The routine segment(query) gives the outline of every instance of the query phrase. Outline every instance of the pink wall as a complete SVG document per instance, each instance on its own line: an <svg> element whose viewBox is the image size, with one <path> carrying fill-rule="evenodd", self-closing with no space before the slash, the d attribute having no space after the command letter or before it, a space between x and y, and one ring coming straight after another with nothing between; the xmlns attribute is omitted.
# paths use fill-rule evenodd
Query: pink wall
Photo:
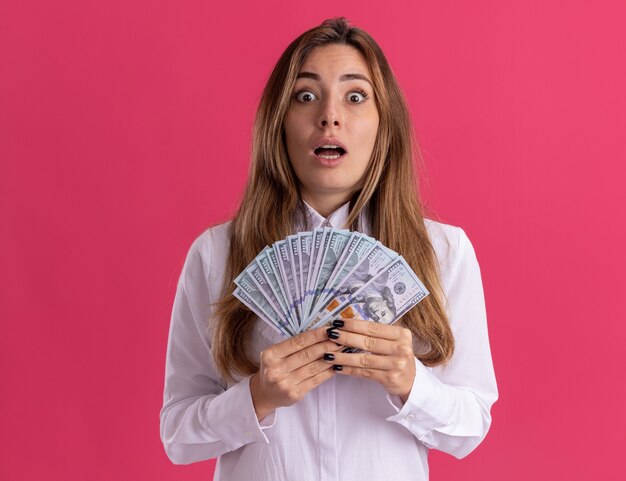
<svg viewBox="0 0 626 481"><path fill-rule="evenodd" d="M209 225L228 219L245 183L252 118L264 82L280 52L297 34L331 16L346 15L380 41L408 98L427 166L426 198L443 221L463 226L474 243L483 272L493 354L501 395L493 410L493 429L478 450L461 462L439 452L431 455L432 480L621 480L625 395L621 350L626 332L623 306L626 234L625 215L626 8L623 1L467 1L347 2L340 8L325 0L308 5L274 1L242 3L121 1L18 1L3 1L0 7L0 313L4 334L0 337L1 395L0 478L28 480L209 480L213 463L174 467L165 456L158 433L168 321L177 278L190 242Z"/></svg>

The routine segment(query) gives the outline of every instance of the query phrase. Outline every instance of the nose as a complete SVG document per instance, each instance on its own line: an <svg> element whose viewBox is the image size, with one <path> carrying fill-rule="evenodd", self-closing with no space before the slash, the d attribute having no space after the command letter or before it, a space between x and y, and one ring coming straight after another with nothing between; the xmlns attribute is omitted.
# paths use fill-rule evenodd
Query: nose
<svg viewBox="0 0 626 481"><path fill-rule="evenodd" d="M321 126L324 127L325 127L331 123L331 122L325 119L321 121ZM332 123L334 126L338 126L339 125L339 121L333 118Z"/></svg>
<svg viewBox="0 0 626 481"><path fill-rule="evenodd" d="M323 104L320 116L318 123L323 128L332 125L336 127L340 125L339 118L339 113L337 110L336 105L334 99L328 98Z"/></svg>

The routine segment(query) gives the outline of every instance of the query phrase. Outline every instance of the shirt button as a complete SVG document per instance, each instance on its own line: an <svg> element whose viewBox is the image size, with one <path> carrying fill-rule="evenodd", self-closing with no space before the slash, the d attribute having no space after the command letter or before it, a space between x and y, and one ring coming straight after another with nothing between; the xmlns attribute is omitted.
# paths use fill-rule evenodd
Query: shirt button
<svg viewBox="0 0 626 481"><path fill-rule="evenodd" d="M406 421L407 420L411 420L414 419L415 415L413 414L409 414L405 416Z"/></svg>

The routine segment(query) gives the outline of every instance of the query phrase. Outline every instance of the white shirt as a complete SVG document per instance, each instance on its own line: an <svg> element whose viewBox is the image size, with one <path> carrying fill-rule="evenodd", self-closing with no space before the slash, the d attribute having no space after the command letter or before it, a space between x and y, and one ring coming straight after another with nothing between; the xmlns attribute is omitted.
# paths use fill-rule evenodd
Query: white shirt
<svg viewBox="0 0 626 481"><path fill-rule="evenodd" d="M446 367L428 368L416 359L416 373L412 389L405 405L398 396L391 396L375 381L349 376L335 376L311 391L296 405L279 408L259 423L254 410L247 376L227 385L216 369L211 350L212 303L221 298L229 245L227 223L206 230L191 245L177 286L170 326L165 373L164 403L160 415L160 435L168 456L174 464L186 464L218 457L214 481L277 481L428 480L427 452L431 447L460 458L471 452L485 437L491 422L490 409L498 396L489 345L483 291L479 266L472 245L462 229L426 219L426 225L439 262L447 303L446 308L455 340L455 353ZM264 349L285 339L261 320L257 320L251 350L256 357ZM343 228L348 212L347 203L325 219L309 206L311 226L318 227L324 223Z"/></svg>

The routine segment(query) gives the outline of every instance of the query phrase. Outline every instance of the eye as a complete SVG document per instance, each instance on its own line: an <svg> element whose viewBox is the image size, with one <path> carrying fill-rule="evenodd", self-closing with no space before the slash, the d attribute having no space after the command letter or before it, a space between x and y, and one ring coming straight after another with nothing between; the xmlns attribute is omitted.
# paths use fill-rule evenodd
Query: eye
<svg viewBox="0 0 626 481"><path fill-rule="evenodd" d="M362 103L366 100L368 96L367 93L362 90L359 89L354 91L350 92L349 96L348 96L350 103L356 103L354 104Z"/></svg>
<svg viewBox="0 0 626 481"><path fill-rule="evenodd" d="M305 90L301 90L301 91L296 92L295 97L299 102L308 103L316 99L315 94L309 91Z"/></svg>

